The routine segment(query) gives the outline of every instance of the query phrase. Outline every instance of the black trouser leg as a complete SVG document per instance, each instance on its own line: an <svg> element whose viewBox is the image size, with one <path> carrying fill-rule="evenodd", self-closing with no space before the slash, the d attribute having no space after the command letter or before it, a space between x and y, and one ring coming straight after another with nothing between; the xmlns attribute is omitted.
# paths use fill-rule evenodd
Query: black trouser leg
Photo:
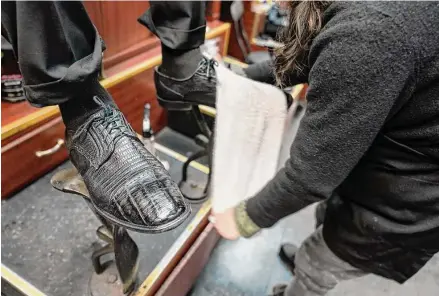
<svg viewBox="0 0 439 296"><path fill-rule="evenodd" d="M162 44L171 49L178 50L188 50L196 48L204 43L205 33L205 1L151 1L149 9L138 19L143 24L161 40Z"/></svg>
<svg viewBox="0 0 439 296"><path fill-rule="evenodd" d="M24 83L25 92L29 102L36 106L43 106L61 104L71 100L80 100L84 95L85 90L96 88L97 76L100 68L102 57L102 43L97 31L90 20L81 2L62 1L52 2L46 1L42 2L20 1L16 2L4 1L1 6L2 16L1 15L2 32L12 45L18 60Z"/></svg>
<svg viewBox="0 0 439 296"><path fill-rule="evenodd" d="M205 37L206 22L205 17L205 1L151 1L149 9L138 19L140 23L144 25L159 38L162 44L162 54L163 58L162 67L162 71L171 76L185 77L193 74L197 67L202 57L199 48L204 43Z"/></svg>

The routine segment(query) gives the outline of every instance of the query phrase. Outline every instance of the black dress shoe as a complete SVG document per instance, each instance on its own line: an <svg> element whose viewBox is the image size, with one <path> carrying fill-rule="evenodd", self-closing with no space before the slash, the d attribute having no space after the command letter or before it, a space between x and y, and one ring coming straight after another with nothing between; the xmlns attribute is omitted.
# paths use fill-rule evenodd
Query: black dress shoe
<svg viewBox="0 0 439 296"><path fill-rule="evenodd" d="M158 101L161 106L169 110L191 110L192 105L206 105L211 107L215 107L216 93L216 75L215 68L218 64L215 60L204 57L200 62L196 71L192 76L182 79L170 77L160 72L160 67L155 69L154 78Z"/></svg>
<svg viewBox="0 0 439 296"><path fill-rule="evenodd" d="M95 101L103 107L94 112L86 122L75 128L69 127L66 132L66 140L71 160L83 178L91 197L91 201L97 213L112 222L135 231L153 233L166 231L174 228L181 224L190 214L190 207L185 203L176 183L172 181L168 172L156 158L145 148L132 129L121 112L110 105L104 104L99 98L94 97Z"/></svg>
<svg viewBox="0 0 439 296"><path fill-rule="evenodd" d="M279 250L278 256L279 256L281 260L290 271L294 274L295 264L295 255L298 249L294 244L286 243L282 244Z"/></svg>

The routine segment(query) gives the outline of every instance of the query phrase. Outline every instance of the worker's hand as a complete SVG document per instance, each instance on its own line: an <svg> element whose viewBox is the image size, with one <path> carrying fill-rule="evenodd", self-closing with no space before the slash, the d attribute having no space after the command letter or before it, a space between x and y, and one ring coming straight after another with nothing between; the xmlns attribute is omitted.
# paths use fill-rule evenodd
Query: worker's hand
<svg viewBox="0 0 439 296"><path fill-rule="evenodd" d="M234 212L236 208L231 208L224 212L218 213L213 212L209 220L211 221L220 235L224 238L231 240L236 240L240 235L237 228Z"/></svg>

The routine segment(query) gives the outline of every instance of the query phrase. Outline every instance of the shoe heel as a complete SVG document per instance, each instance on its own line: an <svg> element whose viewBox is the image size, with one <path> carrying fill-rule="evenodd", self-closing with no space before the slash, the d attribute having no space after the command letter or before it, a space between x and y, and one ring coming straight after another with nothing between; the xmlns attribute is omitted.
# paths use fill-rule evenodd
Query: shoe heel
<svg viewBox="0 0 439 296"><path fill-rule="evenodd" d="M163 99L157 95L157 99L160 105L161 106L166 109L168 110L175 111L188 111L192 110L192 106L190 103L174 101L167 100Z"/></svg>

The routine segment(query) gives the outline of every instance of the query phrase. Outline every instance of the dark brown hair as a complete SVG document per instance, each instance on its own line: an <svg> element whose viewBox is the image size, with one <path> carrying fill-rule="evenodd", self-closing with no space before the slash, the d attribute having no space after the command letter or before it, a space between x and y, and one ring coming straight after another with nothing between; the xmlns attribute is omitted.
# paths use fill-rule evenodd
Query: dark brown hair
<svg viewBox="0 0 439 296"><path fill-rule="evenodd" d="M279 40L285 45L275 50L275 70L276 81L279 86L283 86L288 83L288 76L293 70L298 72L303 71L311 43L314 37L318 34L322 27L322 18L324 10L329 6L330 1L293 1L282 4L288 8L288 25L279 32Z"/></svg>

